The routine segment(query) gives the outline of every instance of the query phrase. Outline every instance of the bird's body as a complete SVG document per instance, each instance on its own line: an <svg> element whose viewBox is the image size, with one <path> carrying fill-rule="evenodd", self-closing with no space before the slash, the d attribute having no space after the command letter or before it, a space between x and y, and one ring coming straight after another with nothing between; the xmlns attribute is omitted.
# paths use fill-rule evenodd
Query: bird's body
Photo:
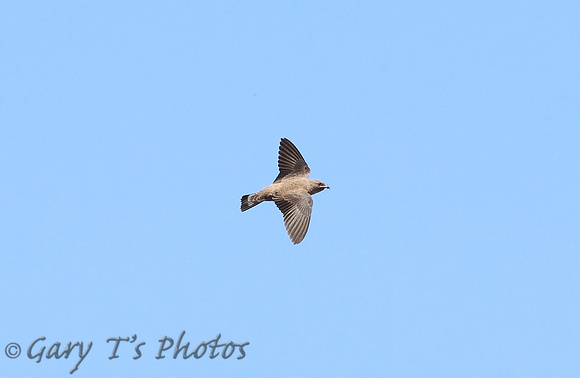
<svg viewBox="0 0 580 378"><path fill-rule="evenodd" d="M300 243L306 235L309 225L313 202L311 195L330 187L318 180L308 179L310 169L296 147L287 138L281 138L278 162L280 172L273 184L268 186L256 193L243 196L241 200L241 212L245 211L265 201L274 201L283 214L286 228L289 236L294 244Z"/></svg>

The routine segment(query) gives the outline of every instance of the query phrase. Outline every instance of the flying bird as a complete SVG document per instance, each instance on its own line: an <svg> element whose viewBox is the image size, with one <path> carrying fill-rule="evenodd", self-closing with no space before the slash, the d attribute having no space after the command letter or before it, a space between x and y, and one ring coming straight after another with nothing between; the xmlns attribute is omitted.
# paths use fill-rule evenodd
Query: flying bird
<svg viewBox="0 0 580 378"><path fill-rule="evenodd" d="M304 239L309 226L313 202L311 195L331 188L319 180L309 179L310 169L296 146L288 139L282 138L280 142L278 161L279 173L273 183L256 193L245 195L241 197L241 211L243 212L265 201L273 201L283 214L284 222L288 234L293 244L298 244Z"/></svg>

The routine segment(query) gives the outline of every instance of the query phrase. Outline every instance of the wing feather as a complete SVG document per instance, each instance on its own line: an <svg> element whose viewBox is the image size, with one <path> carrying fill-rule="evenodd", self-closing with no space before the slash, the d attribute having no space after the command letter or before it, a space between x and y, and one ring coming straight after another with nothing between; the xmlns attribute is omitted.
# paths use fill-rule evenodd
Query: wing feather
<svg viewBox="0 0 580 378"><path fill-rule="evenodd" d="M300 243L304 238L308 230L311 216L313 201L311 196L305 191L297 193L293 193L286 196L282 199L274 200L277 206L283 214L285 226L288 234L291 240L294 244Z"/></svg>
<svg viewBox="0 0 580 378"><path fill-rule="evenodd" d="M308 178L310 170L307 164L299 151L291 141L285 138L282 138L280 143L278 160L279 174L273 182L277 182L288 176L298 176Z"/></svg>

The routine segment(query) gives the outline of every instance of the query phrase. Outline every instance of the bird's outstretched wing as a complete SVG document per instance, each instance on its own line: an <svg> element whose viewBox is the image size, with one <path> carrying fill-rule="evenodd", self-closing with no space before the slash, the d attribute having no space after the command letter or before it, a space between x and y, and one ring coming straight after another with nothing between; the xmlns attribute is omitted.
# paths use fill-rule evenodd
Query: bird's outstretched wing
<svg viewBox="0 0 580 378"><path fill-rule="evenodd" d="M309 226L313 203L312 196L305 191L301 192L293 193L284 197L283 199L274 200L277 206L283 214L285 226L288 234L291 240L294 244L300 243L304 238L307 232Z"/></svg>
<svg viewBox="0 0 580 378"><path fill-rule="evenodd" d="M280 173L273 182L277 182L288 176L295 176L309 178L310 170L307 164L299 151L291 141L285 138L282 138L280 144L279 150L278 165Z"/></svg>

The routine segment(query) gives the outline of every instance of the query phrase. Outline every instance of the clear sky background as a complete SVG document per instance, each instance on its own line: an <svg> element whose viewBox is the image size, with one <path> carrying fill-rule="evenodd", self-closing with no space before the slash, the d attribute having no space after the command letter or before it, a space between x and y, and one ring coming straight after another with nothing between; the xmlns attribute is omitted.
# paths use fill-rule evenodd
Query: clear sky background
<svg viewBox="0 0 580 378"><path fill-rule="evenodd" d="M223 376L256 377L568 377L580 375L580 4L576 1L454 1L188 2L83 2L7 1L0 4L0 296L0 374L4 377L67 376L79 358L76 348L68 359L46 359L46 351L54 342L93 342L93 346L73 377ZM315 177L333 188L315 195L312 221L306 239L295 247L287 237L279 210L270 202L241 214L240 196L263 188L276 177L279 138L288 137L301 150ZM232 357L172 359L173 348L156 360L161 337L178 338L182 330L192 349L221 333L220 342L248 343L243 360ZM106 339L136 335L138 341L119 345L118 358L109 361L113 346ZM47 347L40 364L27 357L27 347L40 336L46 337L32 352ZM22 355L11 360L4 350L11 341L21 345ZM138 342L143 342L141 359L133 360Z"/></svg>

